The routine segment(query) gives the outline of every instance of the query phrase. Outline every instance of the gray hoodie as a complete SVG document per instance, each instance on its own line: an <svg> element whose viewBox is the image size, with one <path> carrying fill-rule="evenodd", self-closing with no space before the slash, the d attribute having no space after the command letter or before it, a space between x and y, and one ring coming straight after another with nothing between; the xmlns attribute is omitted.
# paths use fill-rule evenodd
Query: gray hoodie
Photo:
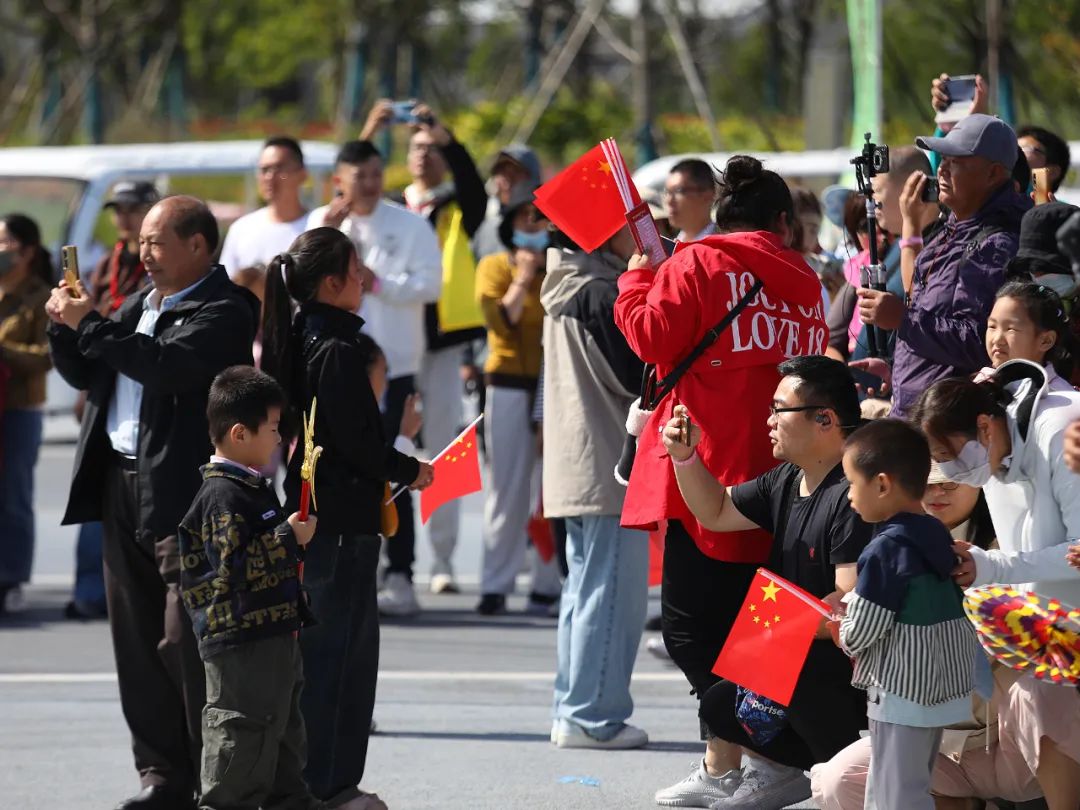
<svg viewBox="0 0 1080 810"><path fill-rule="evenodd" d="M614 323L614 304L618 294L617 279L626 262L606 252L589 254L551 248L547 255L547 274L541 289L541 301L546 312L543 340L545 361L543 441L544 445L543 490L545 516L621 515L625 489L612 476L626 438L625 419L628 407L638 394L643 367Z"/></svg>

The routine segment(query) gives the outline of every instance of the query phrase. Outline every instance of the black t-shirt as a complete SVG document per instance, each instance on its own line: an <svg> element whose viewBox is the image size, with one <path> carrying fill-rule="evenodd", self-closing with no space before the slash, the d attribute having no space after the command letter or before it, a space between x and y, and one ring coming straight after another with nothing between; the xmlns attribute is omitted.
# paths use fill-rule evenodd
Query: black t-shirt
<svg viewBox="0 0 1080 810"><path fill-rule="evenodd" d="M732 503L746 518L776 535L777 526L784 523L780 516L787 488L791 488L791 508L781 537L775 535L768 567L785 578L820 598L835 590L835 566L855 562L872 537L872 525L865 523L850 506L847 498L849 486L840 463L835 466L811 495L804 497L798 494L803 472L792 463L784 463L757 478L729 489Z"/></svg>

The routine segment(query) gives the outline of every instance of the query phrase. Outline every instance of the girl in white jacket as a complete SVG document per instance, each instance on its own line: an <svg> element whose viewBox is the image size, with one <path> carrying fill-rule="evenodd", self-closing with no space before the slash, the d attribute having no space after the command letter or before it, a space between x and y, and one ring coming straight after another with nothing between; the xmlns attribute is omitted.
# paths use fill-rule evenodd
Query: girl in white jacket
<svg viewBox="0 0 1080 810"><path fill-rule="evenodd" d="M947 379L934 384L923 394L911 417L929 437L932 455L948 479L983 488L998 537L999 550L984 550L960 542L954 547L960 562L953 576L961 586L1005 584L1080 606L1080 571L1069 566L1066 557L1069 545L1080 538L1080 477L1069 471L1063 459L1063 432L1069 423L1080 418L1080 392L1054 389L1046 368L1025 360L1014 360L1001 365L990 379L977 383L964 379ZM1025 674L1010 690L1009 704L1002 714L1021 728L1020 752L1045 793L1050 810L1076 810L1080 805L1080 695L1077 690L1047 683Z"/></svg>

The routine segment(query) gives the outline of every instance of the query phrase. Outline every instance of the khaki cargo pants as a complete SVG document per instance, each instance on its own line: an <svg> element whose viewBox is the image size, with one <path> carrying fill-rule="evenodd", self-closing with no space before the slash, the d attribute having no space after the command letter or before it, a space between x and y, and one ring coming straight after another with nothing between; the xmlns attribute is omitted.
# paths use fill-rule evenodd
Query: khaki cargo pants
<svg viewBox="0 0 1080 810"><path fill-rule="evenodd" d="M202 716L203 757L201 810L320 810L326 806L312 796L303 777L306 754L306 734L299 699L303 683L303 666L298 644L291 632L221 650L205 661L207 703Z"/></svg>

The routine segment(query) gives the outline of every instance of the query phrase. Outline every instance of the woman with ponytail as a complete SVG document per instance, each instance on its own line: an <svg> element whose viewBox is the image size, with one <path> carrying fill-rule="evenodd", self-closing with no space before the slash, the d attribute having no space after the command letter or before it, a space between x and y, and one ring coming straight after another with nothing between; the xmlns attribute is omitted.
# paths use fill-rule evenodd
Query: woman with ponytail
<svg viewBox="0 0 1080 810"><path fill-rule="evenodd" d="M294 431L302 411L310 411L312 400L317 399L314 434L323 451L317 470L312 501L318 516L318 529L306 552L303 580L319 623L299 634L306 681L301 703L307 729L308 752L305 776L314 795L332 806L353 809L382 807L377 798L358 789L364 770L378 671L379 630L376 597L376 572L380 550L381 504L387 480L422 490L434 480L432 466L394 450L384 433L383 420L365 367L370 357L360 332L363 322L357 315L363 294L360 264L351 240L335 228L320 227L300 235L286 252L276 257L268 268L263 318L263 368L283 385L292 403L291 426ZM301 443L291 457L285 483L288 509L298 508L303 447Z"/></svg>
<svg viewBox="0 0 1080 810"><path fill-rule="evenodd" d="M0 613L20 607L22 603L21 585L29 580L35 540L33 489L34 473L42 437L43 415L41 409L46 399L46 375L51 366L46 330L48 319L45 308L53 281L53 271L48 251L42 246L39 228L33 220L18 213L0 217L0 405L3 409L0 424L0 524L4 539L0 546Z"/></svg>
<svg viewBox="0 0 1080 810"><path fill-rule="evenodd" d="M923 393L910 417L929 438L932 456L947 479L983 489L998 539L998 549L984 549L962 541L953 546L959 562L952 576L961 587L1001 584L1036 593L1071 606L1080 606L1080 573L1067 563L1068 548L1080 535L1080 478L1067 468L1062 454L1064 428L1080 417L1080 393L1051 386L1053 370L1025 359L1014 359L999 366L989 378L977 383L960 377L937 382ZM1018 753L1042 788L1050 810L1080 808L1080 695L1076 690L1038 679L1026 671L1009 689L1000 712L1000 724L1016 732Z"/></svg>

